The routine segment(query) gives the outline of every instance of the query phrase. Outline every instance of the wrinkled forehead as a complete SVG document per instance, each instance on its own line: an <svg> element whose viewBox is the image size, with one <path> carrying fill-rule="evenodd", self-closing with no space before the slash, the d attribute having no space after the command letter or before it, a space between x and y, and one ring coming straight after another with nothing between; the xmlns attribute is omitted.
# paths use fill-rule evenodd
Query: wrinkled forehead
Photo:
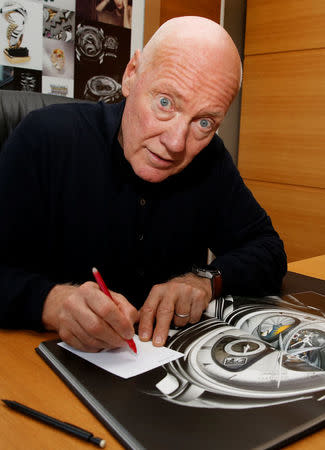
<svg viewBox="0 0 325 450"><path fill-rule="evenodd" d="M187 39L181 41L175 39L174 41L170 41L164 42L164 45L159 45L147 54L144 51L144 65L153 70L179 72L188 80L197 80L200 82L206 78L215 79L217 80L220 76L225 77L234 83L238 88L240 76L240 65L238 62L237 55L233 54L227 47L220 44L218 45L196 39Z"/></svg>
<svg viewBox="0 0 325 450"><path fill-rule="evenodd" d="M203 45L203 42L191 39L185 39L183 42L178 39L172 40L169 39L151 49L147 56L145 51L144 55L146 59L154 64L158 62L168 62L169 58L174 63L181 60L190 64L196 64L200 66L205 66L207 63L207 57L212 57L217 53L207 45Z"/></svg>
<svg viewBox="0 0 325 450"><path fill-rule="evenodd" d="M204 48L199 53L197 48L184 45L181 49L175 45L163 46L165 47L155 53L146 68L145 72L151 78L153 86L169 85L180 86L195 95L199 94L201 98L206 97L213 102L221 100L224 107L228 107L232 99L236 94L239 86L238 75L229 65L225 64L221 56L211 54L210 49Z"/></svg>

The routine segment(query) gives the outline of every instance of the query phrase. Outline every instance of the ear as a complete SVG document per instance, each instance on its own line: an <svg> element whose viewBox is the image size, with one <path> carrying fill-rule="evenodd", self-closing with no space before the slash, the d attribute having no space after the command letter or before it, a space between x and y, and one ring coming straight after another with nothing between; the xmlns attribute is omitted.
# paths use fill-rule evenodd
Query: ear
<svg viewBox="0 0 325 450"><path fill-rule="evenodd" d="M136 50L136 51L126 67L122 80L122 92L124 96L124 97L128 97L129 94L136 78L138 69L140 62L141 53L140 50Z"/></svg>

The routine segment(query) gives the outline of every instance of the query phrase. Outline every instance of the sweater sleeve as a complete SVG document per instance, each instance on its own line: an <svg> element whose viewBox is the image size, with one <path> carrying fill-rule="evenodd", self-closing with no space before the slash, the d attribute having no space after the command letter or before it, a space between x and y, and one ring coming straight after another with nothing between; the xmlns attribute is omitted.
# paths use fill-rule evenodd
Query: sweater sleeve
<svg viewBox="0 0 325 450"><path fill-rule="evenodd" d="M211 230L211 249L216 257L212 264L221 271L223 280L223 294L260 296L276 294L280 290L283 277L287 269L287 261L283 243L273 226L270 218L254 197L243 181L229 154L225 151L223 160L219 166L218 176L222 187L222 198L218 195L213 213L214 217L211 222L216 228ZM222 240L215 235L215 229L219 229Z"/></svg>
<svg viewBox="0 0 325 450"><path fill-rule="evenodd" d="M41 142L33 137L37 134L38 122L27 117L16 129L6 143L0 154L0 206L1 210L0 229L0 290L1 294L0 307L0 326L4 328L29 328L33 329L42 328L41 316L44 301L48 293L55 283L49 280L42 272L41 249L45 233L44 229L45 219L40 179L33 160L35 156L35 149L41 146Z"/></svg>

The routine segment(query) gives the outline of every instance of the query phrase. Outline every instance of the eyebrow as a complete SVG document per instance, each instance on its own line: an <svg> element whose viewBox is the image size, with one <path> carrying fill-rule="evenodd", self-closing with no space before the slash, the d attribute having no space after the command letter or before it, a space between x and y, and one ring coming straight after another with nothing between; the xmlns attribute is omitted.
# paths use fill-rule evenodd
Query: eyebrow
<svg viewBox="0 0 325 450"><path fill-rule="evenodd" d="M218 117L222 118L224 115L223 113L219 112L210 112L202 111L204 112L200 112L199 115L206 116Z"/></svg>
<svg viewBox="0 0 325 450"><path fill-rule="evenodd" d="M224 116L224 114L220 112L216 112L202 111L197 114L196 117L201 118L207 117L208 118L219 119L223 120Z"/></svg>

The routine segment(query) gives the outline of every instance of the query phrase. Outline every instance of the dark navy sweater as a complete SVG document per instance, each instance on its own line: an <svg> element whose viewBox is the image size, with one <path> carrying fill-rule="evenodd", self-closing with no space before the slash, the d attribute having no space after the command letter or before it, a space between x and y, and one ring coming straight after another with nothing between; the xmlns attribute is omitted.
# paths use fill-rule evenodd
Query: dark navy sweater
<svg viewBox="0 0 325 450"><path fill-rule="evenodd" d="M277 293L286 270L286 258L282 242L272 226L270 219L244 184L220 138L215 136L210 143L190 164L184 171L160 183L149 183L138 178L125 158L117 139L124 103L113 105L81 103L77 104L55 105L30 113L10 137L0 155L0 327L40 328L43 303L50 289L57 283L81 283L92 278L91 267L96 266L111 289L124 295L139 309L153 285L190 271L193 264L201 265L206 262L209 247L216 257L213 265L222 271L224 294L260 296Z"/></svg>

